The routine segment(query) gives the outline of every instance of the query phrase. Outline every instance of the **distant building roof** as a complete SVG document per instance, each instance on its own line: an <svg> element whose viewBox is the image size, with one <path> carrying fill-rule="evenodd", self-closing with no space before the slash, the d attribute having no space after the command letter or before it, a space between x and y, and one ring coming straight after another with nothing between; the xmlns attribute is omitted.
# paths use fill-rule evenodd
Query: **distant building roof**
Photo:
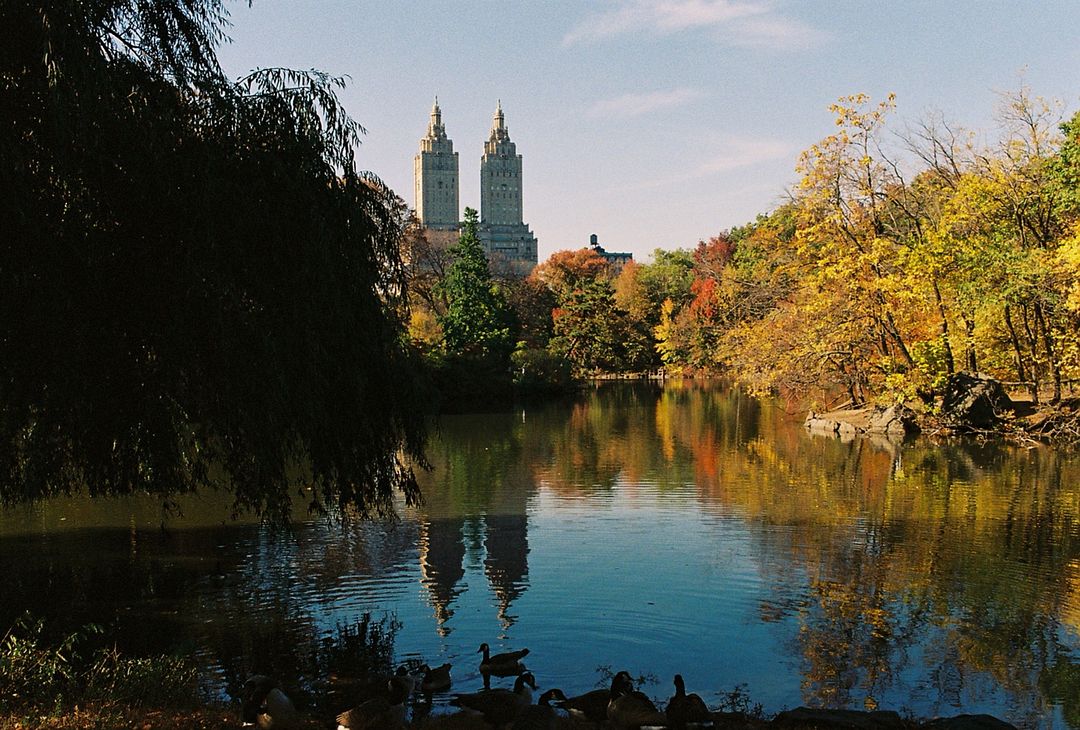
<svg viewBox="0 0 1080 730"><path fill-rule="evenodd" d="M590 248L607 261L617 272L627 263L632 260L632 253L626 252L607 252L598 242L598 238L597 234L590 234Z"/></svg>

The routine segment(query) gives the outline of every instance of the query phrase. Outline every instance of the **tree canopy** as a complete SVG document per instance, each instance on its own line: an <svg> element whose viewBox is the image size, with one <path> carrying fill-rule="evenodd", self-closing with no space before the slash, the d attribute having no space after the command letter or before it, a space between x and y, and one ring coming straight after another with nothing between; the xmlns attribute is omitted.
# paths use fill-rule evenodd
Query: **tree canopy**
<svg viewBox="0 0 1080 730"><path fill-rule="evenodd" d="M226 79L214 56L228 20L220 0L53 0L3 4L0 17L6 41L0 45L0 218L5 222L0 244L0 497L10 502L84 489L95 495L149 491L165 498L211 484L232 489L238 507L284 518L297 494L309 507L388 512L396 488L415 499L418 490L406 457L421 457L424 419L413 381L414 361L403 336L403 271L397 247L406 221L406 207L381 181L357 172L353 157L363 129L344 112L334 92L343 82L317 71L259 70L236 82Z"/></svg>
<svg viewBox="0 0 1080 730"><path fill-rule="evenodd" d="M502 293L493 280L478 235L477 210L466 208L459 242L450 248L451 262L439 286L446 300L446 312L440 316L446 350L449 355L457 356L503 369L507 366L513 346L513 316Z"/></svg>

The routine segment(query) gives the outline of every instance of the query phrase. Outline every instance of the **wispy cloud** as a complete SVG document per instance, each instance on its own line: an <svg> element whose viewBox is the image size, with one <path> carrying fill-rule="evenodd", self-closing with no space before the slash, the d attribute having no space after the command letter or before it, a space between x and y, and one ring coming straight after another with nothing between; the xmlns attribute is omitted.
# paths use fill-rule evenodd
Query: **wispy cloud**
<svg viewBox="0 0 1080 730"><path fill-rule="evenodd" d="M733 33L725 35L725 40L732 45L746 47L766 48L786 50L803 50L820 45L829 39L828 33L797 21L777 15L768 15L760 17L748 18L733 25Z"/></svg>
<svg viewBox="0 0 1080 730"><path fill-rule="evenodd" d="M793 19L782 16L763 0L625 0L619 7L588 16L564 35L563 44L568 45L602 40L631 33L648 33L667 35L691 29L710 28L717 29L719 42L748 47L765 47L794 50L813 46L827 37L825 33Z"/></svg>
<svg viewBox="0 0 1080 730"><path fill-rule="evenodd" d="M598 100L589 110L589 116L594 118L609 117L633 117L643 115L659 109L678 106L705 96L704 91L683 87L665 91L657 91L645 93L630 93L607 99Z"/></svg>
<svg viewBox="0 0 1080 730"><path fill-rule="evenodd" d="M779 160L790 160L792 168L799 146L781 139L730 135L718 135L712 139L702 140L701 148L707 150L704 157L696 163L685 166L682 171L674 175L644 176L629 184L615 190L628 191L665 188L712 177L738 169L749 168L766 163L774 163Z"/></svg>
<svg viewBox="0 0 1080 730"><path fill-rule="evenodd" d="M756 164L791 157L794 163L795 146L785 141L776 139L727 136L718 139L713 148L720 148L711 156L699 164L693 177L702 177Z"/></svg>

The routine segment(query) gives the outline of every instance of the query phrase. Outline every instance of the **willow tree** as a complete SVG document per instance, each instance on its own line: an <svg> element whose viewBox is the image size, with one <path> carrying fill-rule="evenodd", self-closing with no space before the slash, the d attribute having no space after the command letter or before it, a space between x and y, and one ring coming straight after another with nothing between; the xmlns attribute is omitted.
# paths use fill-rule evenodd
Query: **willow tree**
<svg viewBox="0 0 1080 730"><path fill-rule="evenodd" d="M164 498L212 484L232 489L238 507L284 518L297 496L311 507L389 511L396 488L415 499L418 490L406 458L421 454L422 416L412 384L413 359L402 343L402 269L397 246L405 221L405 207L379 180L357 173L353 155L363 129L344 112L335 93L342 81L314 71L260 70L230 82L215 58L228 19L221 0L54 0L0 5L5 42L0 45L0 327L0 495L6 503L85 489L92 495L149 492Z"/></svg>

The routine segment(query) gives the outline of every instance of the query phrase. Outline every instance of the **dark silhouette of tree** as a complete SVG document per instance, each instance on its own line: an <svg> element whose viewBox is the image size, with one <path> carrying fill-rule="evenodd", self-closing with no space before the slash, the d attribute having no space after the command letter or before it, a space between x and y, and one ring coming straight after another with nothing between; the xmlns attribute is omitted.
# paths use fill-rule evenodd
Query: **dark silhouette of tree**
<svg viewBox="0 0 1080 730"><path fill-rule="evenodd" d="M224 485L235 493L236 507L283 519L296 493L315 510L333 506L380 512L390 510L395 488L417 497L414 477L401 455L420 455L424 419L413 383L414 361L402 338L404 274L397 247L407 219L404 204L377 179L357 173L353 155L363 129L343 111L334 92L343 82L317 71L258 70L235 83L224 76L214 53L228 20L221 0L53 0L0 6L0 221L0 497L9 502L84 489L95 495L147 490L166 498L207 485Z"/></svg>

